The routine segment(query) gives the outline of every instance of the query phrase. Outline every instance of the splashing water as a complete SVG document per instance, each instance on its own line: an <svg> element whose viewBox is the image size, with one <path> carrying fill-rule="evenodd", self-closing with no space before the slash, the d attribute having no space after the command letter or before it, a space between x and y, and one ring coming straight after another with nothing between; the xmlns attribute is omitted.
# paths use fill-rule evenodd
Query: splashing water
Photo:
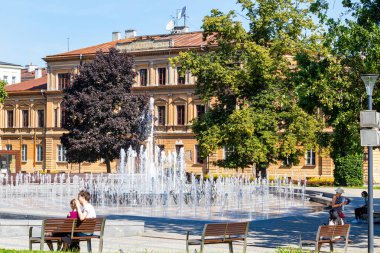
<svg viewBox="0 0 380 253"><path fill-rule="evenodd" d="M154 101L151 97L149 115L151 119L151 129L146 148L142 145L138 153L130 147L126 152L123 148L120 153L117 174L86 174L82 175L62 174L44 174L36 173L32 174L0 175L0 209L12 212L19 210L24 213L34 211L38 213L42 210L54 214L54 210L67 210L69 201L82 189L88 190L92 197L91 201L99 214L122 214L161 217L218 220L256 220L282 216L310 211L310 206L304 202L305 186L301 184L299 179L297 185L293 185L293 181L285 177L283 181L279 176L272 182L265 178L258 177L253 179L251 175L245 174L238 174L233 177L219 177L214 179L211 172L206 179L203 175L197 176L185 171L186 166L183 147L179 153L171 152L166 153L153 145L153 109Z"/></svg>

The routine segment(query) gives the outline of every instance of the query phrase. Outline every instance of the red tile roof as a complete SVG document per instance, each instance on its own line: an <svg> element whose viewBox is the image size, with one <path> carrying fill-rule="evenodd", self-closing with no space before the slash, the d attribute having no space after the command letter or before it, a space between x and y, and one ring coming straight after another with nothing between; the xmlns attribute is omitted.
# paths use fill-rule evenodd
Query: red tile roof
<svg viewBox="0 0 380 253"><path fill-rule="evenodd" d="M29 91L47 89L47 75L44 75L43 77L26 81L19 83L5 86L5 90L8 92L23 91Z"/></svg>
<svg viewBox="0 0 380 253"><path fill-rule="evenodd" d="M35 70L30 72L29 73L27 69L22 69L21 72L21 82L27 81L28 80L35 79ZM42 76L46 75L47 73L47 72L46 68L43 68L42 71Z"/></svg>
<svg viewBox="0 0 380 253"><path fill-rule="evenodd" d="M109 42L93 46L88 47L67 52L59 54L47 56L45 59L49 59L57 57L65 57L74 56L82 54L82 55L93 54L100 50L104 52L108 52L110 48L115 47L119 44L124 44L130 42L140 41L147 40L156 40L154 41L167 40L171 39L174 41L174 45L172 49L178 48L199 47L206 44L208 42L203 41L203 32L199 31L200 32L193 32L178 34L151 35L142 36L138 36L131 38L124 39L116 41Z"/></svg>

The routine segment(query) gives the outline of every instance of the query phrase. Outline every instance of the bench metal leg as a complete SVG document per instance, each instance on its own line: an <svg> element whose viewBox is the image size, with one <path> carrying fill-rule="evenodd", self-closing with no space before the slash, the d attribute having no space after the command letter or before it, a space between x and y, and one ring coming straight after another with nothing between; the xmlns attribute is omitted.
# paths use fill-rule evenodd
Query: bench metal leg
<svg viewBox="0 0 380 253"><path fill-rule="evenodd" d="M42 240L40 242L40 250L43 251L44 250L44 246L45 242L46 241Z"/></svg>
<svg viewBox="0 0 380 253"><path fill-rule="evenodd" d="M233 245L231 241L229 244L229 253L233 253Z"/></svg>
<svg viewBox="0 0 380 253"><path fill-rule="evenodd" d="M247 242L245 237L243 248L243 253L246 253L247 243Z"/></svg>
<svg viewBox="0 0 380 253"><path fill-rule="evenodd" d="M330 252L331 252L335 251L333 249L333 243L330 242L329 245L330 243Z"/></svg>
<svg viewBox="0 0 380 253"><path fill-rule="evenodd" d="M200 253L203 253L204 244L203 241L202 241L200 249Z"/></svg>
<svg viewBox="0 0 380 253"><path fill-rule="evenodd" d="M103 237L101 237L99 241L99 248L98 252L101 253L102 253L103 245Z"/></svg>
<svg viewBox="0 0 380 253"><path fill-rule="evenodd" d="M31 252L32 248L32 242L33 241L29 240L29 249Z"/></svg>
<svg viewBox="0 0 380 253"><path fill-rule="evenodd" d="M88 239L87 242L87 248L88 252L92 252L91 239Z"/></svg>
<svg viewBox="0 0 380 253"><path fill-rule="evenodd" d="M186 253L189 253L189 246L187 240L186 243Z"/></svg>

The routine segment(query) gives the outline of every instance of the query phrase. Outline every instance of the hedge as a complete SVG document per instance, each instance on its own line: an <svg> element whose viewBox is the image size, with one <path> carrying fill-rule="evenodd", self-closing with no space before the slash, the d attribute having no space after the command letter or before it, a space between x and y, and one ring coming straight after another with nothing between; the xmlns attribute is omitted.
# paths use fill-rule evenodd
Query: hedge
<svg viewBox="0 0 380 253"><path fill-rule="evenodd" d="M335 180L334 184L338 186L363 186L363 157L362 153L357 155L348 155L344 157L337 158L335 161L335 165L334 176Z"/></svg>

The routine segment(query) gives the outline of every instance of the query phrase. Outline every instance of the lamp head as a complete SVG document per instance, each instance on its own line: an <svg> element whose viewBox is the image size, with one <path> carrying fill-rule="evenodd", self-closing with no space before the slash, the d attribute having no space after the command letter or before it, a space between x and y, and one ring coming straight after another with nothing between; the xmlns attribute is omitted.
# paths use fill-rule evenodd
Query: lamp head
<svg viewBox="0 0 380 253"><path fill-rule="evenodd" d="M363 74L362 76L361 74L361 79L362 79L364 83L366 88L366 92L368 96L372 96L374 86L377 79L379 75L377 74Z"/></svg>

